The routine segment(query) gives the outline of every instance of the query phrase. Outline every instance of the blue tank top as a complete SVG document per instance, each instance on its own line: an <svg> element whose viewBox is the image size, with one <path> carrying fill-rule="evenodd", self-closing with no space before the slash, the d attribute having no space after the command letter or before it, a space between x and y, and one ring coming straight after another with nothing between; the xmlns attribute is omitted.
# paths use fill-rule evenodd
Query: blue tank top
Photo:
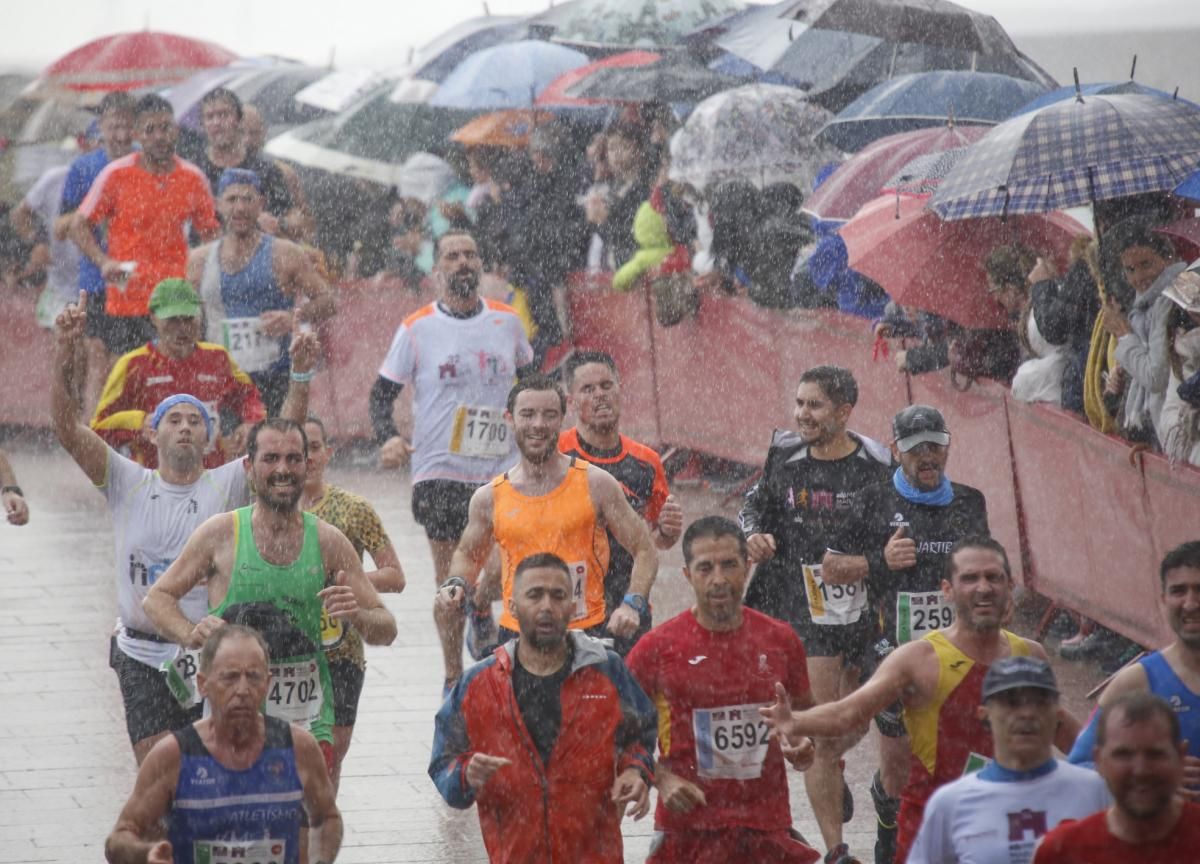
<svg viewBox="0 0 1200 864"><path fill-rule="evenodd" d="M1166 700L1170 704L1179 720L1183 739L1189 742L1189 755L1200 757L1200 694L1191 691L1178 676L1160 652L1154 652L1139 661L1145 671L1150 691Z"/></svg>
<svg viewBox="0 0 1200 864"><path fill-rule="evenodd" d="M277 283L273 268L273 236L264 233L259 246L245 267L236 273L226 273L222 268L220 277L221 297L227 318L242 318L257 317L266 311L294 309L294 300L283 293ZM291 337L283 337L281 341L282 355L264 374L272 374L289 371L290 365L287 350Z"/></svg>
<svg viewBox="0 0 1200 864"><path fill-rule="evenodd" d="M262 753L253 766L243 771L230 770L213 759L193 725L174 732L181 750L180 773L167 829L176 864L202 864L231 861L256 861L299 864L299 834L303 813L303 790L297 770L290 726L282 721L266 716L266 739Z"/></svg>

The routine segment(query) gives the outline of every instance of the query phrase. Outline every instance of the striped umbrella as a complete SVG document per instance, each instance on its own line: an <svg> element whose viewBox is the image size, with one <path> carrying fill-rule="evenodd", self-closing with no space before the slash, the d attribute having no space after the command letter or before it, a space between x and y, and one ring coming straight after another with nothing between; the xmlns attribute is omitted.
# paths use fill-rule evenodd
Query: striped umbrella
<svg viewBox="0 0 1200 864"><path fill-rule="evenodd" d="M1140 193L1170 191L1200 166L1200 110L1186 103L1139 94L1082 97L1013 118L996 127L973 146L940 184L930 206L945 219L959 219L979 216L1047 212Z"/></svg>

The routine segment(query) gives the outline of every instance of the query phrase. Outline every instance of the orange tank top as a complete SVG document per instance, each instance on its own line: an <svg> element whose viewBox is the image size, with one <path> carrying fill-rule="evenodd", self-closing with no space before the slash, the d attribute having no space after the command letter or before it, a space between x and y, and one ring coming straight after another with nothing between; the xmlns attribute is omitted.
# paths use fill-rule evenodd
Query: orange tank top
<svg viewBox="0 0 1200 864"><path fill-rule="evenodd" d="M565 480L545 496L525 496L514 489L506 473L493 479L493 532L501 553L504 611L499 624L513 631L519 630L518 622L508 609L516 567L524 558L537 553L553 553L567 562L571 571L575 604L570 628L585 629L605 622L604 578L609 562L609 548L606 530L598 519L588 486L589 463L572 458Z"/></svg>

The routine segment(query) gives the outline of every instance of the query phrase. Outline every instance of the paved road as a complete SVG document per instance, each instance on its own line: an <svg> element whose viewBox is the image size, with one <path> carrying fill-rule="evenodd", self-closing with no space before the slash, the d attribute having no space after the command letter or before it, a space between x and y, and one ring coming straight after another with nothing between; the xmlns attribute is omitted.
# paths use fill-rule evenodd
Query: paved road
<svg viewBox="0 0 1200 864"><path fill-rule="evenodd" d="M10 441L6 446L32 505L32 522L20 530L0 522L0 727L0 862L102 862L102 841L132 785L134 769L115 678L107 666L107 642L115 617L111 528L102 499L65 455ZM379 509L407 574L409 590L385 600L398 619L400 636L390 648L367 648L369 665L354 743L345 764L340 800L347 827L341 862L460 862L485 860L475 814L446 808L426 775L434 714L440 701L441 664L431 616L432 566L422 531L411 521L408 478L343 467L331 471L330 480L365 495ZM868 790L876 745L873 732L848 758L848 775L859 806L846 840L869 859L875 825ZM691 593L679 572L681 558L677 549L665 555L652 600L659 621L684 610ZM1072 667L1060 671L1073 709L1087 711L1082 695L1097 678L1094 668ZM625 823L626 861L643 861L653 832L649 819ZM798 773L789 774L797 829L819 841ZM680 493L688 518L720 510L720 496L691 488Z"/></svg>

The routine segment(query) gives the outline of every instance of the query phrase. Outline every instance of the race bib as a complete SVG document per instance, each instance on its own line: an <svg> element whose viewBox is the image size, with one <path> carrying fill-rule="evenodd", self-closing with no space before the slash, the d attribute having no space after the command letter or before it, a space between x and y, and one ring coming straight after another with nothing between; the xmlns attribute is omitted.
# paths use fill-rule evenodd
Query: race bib
<svg viewBox="0 0 1200 864"><path fill-rule="evenodd" d="M579 620L586 617L588 611L586 594L587 580L587 562L581 561L568 564L570 570L573 596L575 604L572 620Z"/></svg>
<svg viewBox="0 0 1200 864"><path fill-rule="evenodd" d="M858 621L867 603L867 588L861 581L851 584L837 585L824 582L821 577L821 565L802 565L804 583L812 623L824 625L847 625Z"/></svg>
<svg viewBox="0 0 1200 864"><path fill-rule="evenodd" d="M197 864L284 864L286 857L286 843L284 839L262 838L261 839L241 841L193 841L193 861Z"/></svg>
<svg viewBox="0 0 1200 864"><path fill-rule="evenodd" d="M322 605L320 622L322 646L326 650L330 650L340 644L345 634L345 628L342 620L331 617L326 609Z"/></svg>
<svg viewBox="0 0 1200 864"><path fill-rule="evenodd" d="M309 729L320 717L323 701L323 693L318 662L314 659L290 663L272 664L270 668L270 686L265 705L267 715L291 723L295 723Z"/></svg>
<svg viewBox="0 0 1200 864"><path fill-rule="evenodd" d="M195 706L200 700L196 687L196 675L199 663L199 651L180 648L175 660L163 662L160 668L169 690L181 706L186 709Z"/></svg>
<svg viewBox="0 0 1200 864"><path fill-rule="evenodd" d="M502 410L461 405L456 409L451 429L448 448L451 453L471 458L496 459L506 457L510 451L510 431L504 419Z"/></svg>
<svg viewBox="0 0 1200 864"><path fill-rule="evenodd" d="M751 780L760 778L770 741L770 729L759 713L759 707L768 707L763 703L708 709L693 709L693 728L699 777L714 779Z"/></svg>
<svg viewBox="0 0 1200 864"><path fill-rule="evenodd" d="M949 602L940 591L923 592L898 592L896 609L897 629L897 646L922 637L935 630L947 628L954 623L954 611Z"/></svg>
<svg viewBox="0 0 1200 864"><path fill-rule="evenodd" d="M222 323L224 346L243 371L254 373L266 371L282 356L282 348L279 338L267 336L261 329L261 318L257 317L225 319Z"/></svg>

